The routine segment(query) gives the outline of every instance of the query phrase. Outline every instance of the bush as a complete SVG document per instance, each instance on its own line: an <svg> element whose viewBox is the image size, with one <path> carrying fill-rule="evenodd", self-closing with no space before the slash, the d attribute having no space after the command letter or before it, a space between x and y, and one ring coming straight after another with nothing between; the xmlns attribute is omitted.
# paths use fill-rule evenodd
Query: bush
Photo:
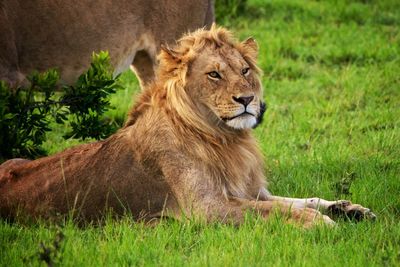
<svg viewBox="0 0 400 267"><path fill-rule="evenodd" d="M46 137L46 132L50 131L49 124L53 121L59 124L69 124L72 128L63 138L90 138L100 139L108 136L117 129L102 119L102 114L111 108L109 101L109 95L115 93L120 86L113 77L113 70L111 66L108 52L101 52L93 55L91 65L87 72L81 75L75 85L62 87L60 92L55 93L60 76L56 70L52 70L42 73L35 73L29 76L30 86L25 88L10 89L5 82L0 81L0 161L10 158L20 157L33 158L45 155L45 151L40 148Z"/></svg>

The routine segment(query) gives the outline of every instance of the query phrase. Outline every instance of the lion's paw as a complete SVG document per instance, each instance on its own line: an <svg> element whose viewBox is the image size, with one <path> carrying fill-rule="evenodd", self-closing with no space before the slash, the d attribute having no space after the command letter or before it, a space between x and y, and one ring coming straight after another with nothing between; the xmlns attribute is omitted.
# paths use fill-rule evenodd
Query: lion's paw
<svg viewBox="0 0 400 267"><path fill-rule="evenodd" d="M310 228L317 225L322 225L335 226L336 224L330 217L322 214L318 211L313 209L307 208L303 208L305 209L293 209L291 212L291 221L293 221L300 224L301 225L305 228Z"/></svg>
<svg viewBox="0 0 400 267"><path fill-rule="evenodd" d="M328 210L329 214L339 216L346 216L352 219L354 219L358 221L366 219L369 220L374 220L376 219L376 215L367 208L364 207L358 204L353 204L349 201L345 200L338 200L333 204L328 207Z"/></svg>

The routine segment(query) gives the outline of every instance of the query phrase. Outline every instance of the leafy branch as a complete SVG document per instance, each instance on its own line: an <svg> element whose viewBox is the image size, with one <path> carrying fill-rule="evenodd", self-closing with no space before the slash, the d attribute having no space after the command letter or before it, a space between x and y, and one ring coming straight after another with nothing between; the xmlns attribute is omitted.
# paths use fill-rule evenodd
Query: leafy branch
<svg viewBox="0 0 400 267"><path fill-rule="evenodd" d="M86 72L81 75L73 86L62 86L60 91L58 84L61 75L53 69L43 73L34 73L28 77L30 84L27 88L20 87L15 89L9 88L5 82L0 81L0 161L8 158L21 157L33 158L46 154L41 147L46 138L46 132L50 131L50 123L54 121L59 124L68 124L71 129L63 138L78 138L82 139L91 138L100 139L105 138L115 131L115 126L109 124L101 117L105 112L112 108L109 101L109 96L121 88L113 74L113 70L111 66L108 52L101 52L97 54L93 54L91 66Z"/></svg>

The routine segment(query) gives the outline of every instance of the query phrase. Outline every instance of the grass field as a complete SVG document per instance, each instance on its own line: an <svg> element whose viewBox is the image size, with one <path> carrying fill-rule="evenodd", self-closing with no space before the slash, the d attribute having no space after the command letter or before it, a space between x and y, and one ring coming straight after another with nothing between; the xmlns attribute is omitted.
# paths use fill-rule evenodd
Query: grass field
<svg viewBox="0 0 400 267"><path fill-rule="evenodd" d="M260 45L260 65L264 72L263 79L265 98L269 106L264 122L255 132L265 157L266 169L270 191L277 195L297 197L321 197L327 199L348 199L372 209L378 216L377 221L356 223L342 219L335 229L319 228L305 230L284 224L276 217L267 222L251 217L239 228L227 225L205 225L194 222L163 221L160 225L150 228L134 222L128 217L118 221L108 220L104 226L80 228L70 222L60 225L44 223L26 224L9 224L0 220L0 266L44 265L44 261L39 259L49 255L57 265L76 266L115 266L138 265L161 266L384 266L400 266L400 11L400 1L334 1L248 0L248 10L237 18L219 20L242 38L253 35ZM127 71L121 79L126 89L119 92L112 100L117 109L109 112L109 116L122 118L131 104L131 95L138 91L138 85L133 75ZM72 140L64 141L61 136L62 128L50 134L44 147L52 154L78 142ZM59 249L52 250L52 244L62 232L63 236ZM51 251L43 254L41 243Z"/></svg>

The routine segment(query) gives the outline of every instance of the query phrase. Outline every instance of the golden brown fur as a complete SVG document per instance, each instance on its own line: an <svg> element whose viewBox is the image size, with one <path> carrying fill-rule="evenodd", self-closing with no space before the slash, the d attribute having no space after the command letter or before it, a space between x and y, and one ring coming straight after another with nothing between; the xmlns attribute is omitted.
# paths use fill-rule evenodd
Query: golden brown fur
<svg viewBox="0 0 400 267"><path fill-rule="evenodd" d="M78 76L89 67L91 54L103 50L109 51L116 74L132 66L142 83L147 83L153 78L157 55L161 43L173 42L185 32L205 26L210 27L214 19L213 0L138 0L118 1L104 0L100 1L86 0L53 1L45 0L1 0L0 5L0 80L5 80L14 85L23 81L33 70L44 71L50 68L56 68L60 70L62 82L70 84L75 82Z"/></svg>
<svg viewBox="0 0 400 267"><path fill-rule="evenodd" d="M73 209L75 215L90 221L102 215L106 209L112 209L117 215L128 211L136 218L150 219L154 217L167 216L179 219L194 216L208 220L229 221L240 224L246 211L255 211L266 219L274 208L287 215L289 221L301 222L308 227L319 221L333 223L329 218L320 214L317 210L306 208L291 208L287 202L269 200L270 195L265 188L265 178L263 172L263 160L250 128L255 126L262 113L262 90L256 64L257 46L253 38L238 43L227 30L213 26L211 30L200 30L182 37L174 48L163 48L159 56L160 63L156 81L146 88L130 113L125 127L105 141L80 146L52 156L29 162L15 160L4 163L0 168L0 211L3 216L14 216L17 208L24 214L35 216L48 216L59 213L66 214Z"/></svg>

